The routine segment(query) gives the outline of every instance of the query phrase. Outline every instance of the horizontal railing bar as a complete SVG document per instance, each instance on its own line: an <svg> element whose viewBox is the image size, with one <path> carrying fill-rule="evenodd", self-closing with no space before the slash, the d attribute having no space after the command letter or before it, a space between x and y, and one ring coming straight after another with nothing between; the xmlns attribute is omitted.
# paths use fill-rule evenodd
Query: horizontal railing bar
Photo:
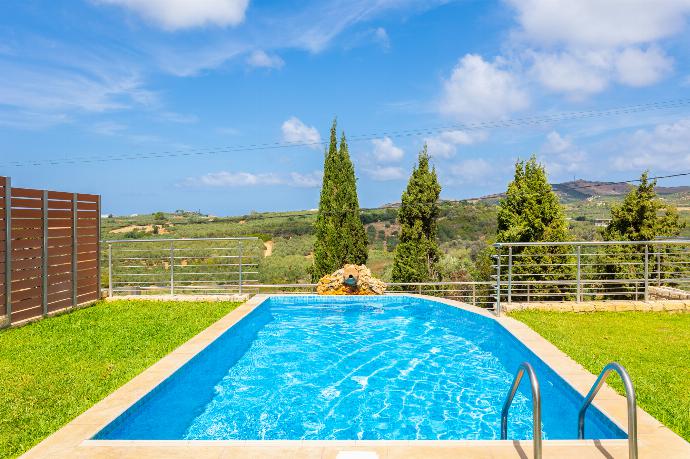
<svg viewBox="0 0 690 459"><path fill-rule="evenodd" d="M686 244L690 245L690 239L659 239L661 240L641 241L581 241L549 242L516 242L504 243L500 242L492 244L497 248L506 247L518 247L541 246L595 246L618 245L652 245L675 244Z"/></svg>
<svg viewBox="0 0 690 459"><path fill-rule="evenodd" d="M109 240L100 240L101 244L120 243L166 243L173 242L192 241L196 242L201 241L221 241L225 240L230 241L258 241L259 237L207 237L205 238L171 238L131 239Z"/></svg>

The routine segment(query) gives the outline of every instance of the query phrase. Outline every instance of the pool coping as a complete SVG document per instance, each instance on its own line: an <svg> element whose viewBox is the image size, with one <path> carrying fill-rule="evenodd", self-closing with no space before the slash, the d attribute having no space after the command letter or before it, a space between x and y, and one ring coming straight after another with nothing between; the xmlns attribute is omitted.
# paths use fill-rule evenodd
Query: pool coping
<svg viewBox="0 0 690 459"><path fill-rule="evenodd" d="M211 343L271 296L305 296L301 294L282 295L256 295L170 353L41 442L21 457L26 459L71 458L150 458L167 457L203 459L245 458L249 457L304 458L372 459L377 458L439 458L454 457L523 458L532 456L532 442L507 440L266 440L91 440L93 436ZM596 377L522 322L505 316L497 317L489 311L457 301L416 294L395 294L427 299L469 311L495 320L549 366L584 397L595 381ZM690 458L690 444L638 407L638 445L640 457ZM628 457L627 440L543 440L543 457L586 459ZM627 433L626 399L609 387L604 385L593 404Z"/></svg>

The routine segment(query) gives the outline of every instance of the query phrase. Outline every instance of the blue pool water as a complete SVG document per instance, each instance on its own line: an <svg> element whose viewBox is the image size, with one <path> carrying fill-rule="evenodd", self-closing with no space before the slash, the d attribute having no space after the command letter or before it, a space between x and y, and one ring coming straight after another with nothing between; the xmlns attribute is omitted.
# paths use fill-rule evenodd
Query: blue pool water
<svg viewBox="0 0 690 459"><path fill-rule="evenodd" d="M96 439L198 439L202 440L255 439L397 439L500 439L500 410L519 363L531 362L541 383L543 434L546 439L576 439L577 413L583 398L528 349L492 319L437 302L405 296L373 297L271 297L95 436ZM526 378L513 402L509 418L509 439L532 439L531 397ZM586 421L588 438L626 438L626 434L592 406Z"/></svg>

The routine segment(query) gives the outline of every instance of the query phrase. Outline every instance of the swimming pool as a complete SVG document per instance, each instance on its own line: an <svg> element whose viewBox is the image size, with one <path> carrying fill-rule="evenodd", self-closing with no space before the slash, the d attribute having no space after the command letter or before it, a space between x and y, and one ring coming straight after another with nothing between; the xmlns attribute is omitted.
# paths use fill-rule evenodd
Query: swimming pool
<svg viewBox="0 0 690 459"><path fill-rule="evenodd" d="M541 384L543 434L546 439L577 439L577 413L583 397L493 319L432 300L409 296L351 297L276 296L269 298L126 411L95 435L94 439L123 440L444 440L448 439L487 440L500 438L500 410L519 363L529 361L538 375ZM531 396L524 382L510 410L508 439L530 439L532 435ZM624 432L593 406L587 413L587 438L608 439L627 438Z"/></svg>

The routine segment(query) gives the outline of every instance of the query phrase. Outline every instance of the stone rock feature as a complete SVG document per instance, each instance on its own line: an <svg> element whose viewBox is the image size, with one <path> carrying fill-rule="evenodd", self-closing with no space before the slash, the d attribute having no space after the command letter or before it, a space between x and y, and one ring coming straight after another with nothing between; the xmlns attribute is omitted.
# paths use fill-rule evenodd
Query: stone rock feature
<svg viewBox="0 0 690 459"><path fill-rule="evenodd" d="M357 265L347 264L342 268L331 274L327 274L320 279L317 286L317 293L321 295L381 295L385 293L386 285L384 282L372 276L371 271L364 265Z"/></svg>

